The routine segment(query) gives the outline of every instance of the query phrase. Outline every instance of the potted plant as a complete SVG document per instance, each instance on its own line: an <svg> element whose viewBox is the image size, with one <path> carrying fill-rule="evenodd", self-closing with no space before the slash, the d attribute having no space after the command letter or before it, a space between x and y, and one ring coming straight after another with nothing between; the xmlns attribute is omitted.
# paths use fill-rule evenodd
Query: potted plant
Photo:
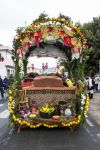
<svg viewBox="0 0 100 150"><path fill-rule="evenodd" d="M40 110L40 117L43 118L48 118L46 119L52 118L52 117L54 114L55 109L53 104L51 103L45 103L47 104L43 104L45 105L41 107Z"/></svg>

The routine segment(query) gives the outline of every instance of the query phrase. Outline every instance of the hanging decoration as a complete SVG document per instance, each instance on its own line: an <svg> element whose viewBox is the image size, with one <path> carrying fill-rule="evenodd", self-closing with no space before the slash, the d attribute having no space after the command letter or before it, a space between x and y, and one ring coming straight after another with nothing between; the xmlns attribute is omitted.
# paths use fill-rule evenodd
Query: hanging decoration
<svg viewBox="0 0 100 150"><path fill-rule="evenodd" d="M64 30L60 30L60 34L62 38L63 36L64 38L65 32Z"/></svg>
<svg viewBox="0 0 100 150"><path fill-rule="evenodd" d="M20 34L16 37L15 42L21 42L21 47L24 47L25 50L30 48L31 45L29 44L31 40L32 45L34 45L39 46L40 44L41 38L42 40L42 41L48 38L49 34L49 32L52 37L56 36L60 40L61 40L65 46L70 46L72 50L74 47L85 48L86 48L86 40L78 27L75 26L66 20L58 18L50 18L38 21L34 23L33 23L25 29L22 30ZM78 39L76 41L78 42L74 42L73 38L76 39L74 38ZM59 25L56 25L57 22ZM62 25L64 25L63 27L62 29ZM56 22L55 24L52 23ZM44 29L48 28L47 29L47 30ZM69 29L70 27L70 31ZM72 41L73 39L73 43Z"/></svg>
<svg viewBox="0 0 100 150"><path fill-rule="evenodd" d="M38 29L37 34L39 38L40 38L42 34L40 29L39 31Z"/></svg>
<svg viewBox="0 0 100 150"><path fill-rule="evenodd" d="M31 41L34 37L34 33L30 33L30 39Z"/></svg>
<svg viewBox="0 0 100 150"><path fill-rule="evenodd" d="M17 53L20 58L23 57L23 49L19 47Z"/></svg>
<svg viewBox="0 0 100 150"><path fill-rule="evenodd" d="M38 47L40 42L40 37L37 35L35 35L35 43Z"/></svg>
<svg viewBox="0 0 100 150"><path fill-rule="evenodd" d="M64 36L64 44L70 46L71 44L71 37L69 36Z"/></svg>
<svg viewBox="0 0 100 150"><path fill-rule="evenodd" d="M50 24L48 27L48 32L52 32L53 28Z"/></svg>
<svg viewBox="0 0 100 150"><path fill-rule="evenodd" d="M26 42L24 45L24 49L27 50L29 49L31 45L30 42Z"/></svg>

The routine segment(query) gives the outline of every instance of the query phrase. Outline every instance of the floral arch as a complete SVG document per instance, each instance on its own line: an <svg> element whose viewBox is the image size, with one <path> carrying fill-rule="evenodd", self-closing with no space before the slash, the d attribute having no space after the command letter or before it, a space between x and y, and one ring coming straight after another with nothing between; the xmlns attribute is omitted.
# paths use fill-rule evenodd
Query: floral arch
<svg viewBox="0 0 100 150"><path fill-rule="evenodd" d="M23 74L24 76L27 72L26 70L27 64L27 59L31 51L33 51L36 47L40 47L46 45L44 44L49 44L56 45L60 42L60 46L63 47L64 51L67 51L68 47L70 49L71 53L78 53L80 57L81 60L82 58L83 49L86 48L86 39L85 39L83 34L78 27L72 24L71 21L67 20L63 18L50 18L44 17L42 18L36 19L34 22L27 27L23 28L21 28L20 33L19 31L13 41L14 49L14 55L13 59L15 63L15 72L17 75L18 77L18 72L19 72L20 66L18 61L21 60L23 61Z"/></svg>

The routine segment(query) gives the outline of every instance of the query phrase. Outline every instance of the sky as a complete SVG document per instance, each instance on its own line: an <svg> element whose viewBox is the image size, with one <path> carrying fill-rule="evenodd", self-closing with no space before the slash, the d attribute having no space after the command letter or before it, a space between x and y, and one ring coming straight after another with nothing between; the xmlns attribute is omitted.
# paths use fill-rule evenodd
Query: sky
<svg viewBox="0 0 100 150"><path fill-rule="evenodd" d="M77 22L84 23L89 22L94 18L92 17L96 17L100 16L100 0L0 0L0 44L7 46L12 47L12 41L15 36L15 31L17 28L18 27L27 26L32 23L33 20L37 18L40 14L41 13L45 11L49 16L50 17L56 17L61 13L67 16L71 17L72 21Z"/></svg>

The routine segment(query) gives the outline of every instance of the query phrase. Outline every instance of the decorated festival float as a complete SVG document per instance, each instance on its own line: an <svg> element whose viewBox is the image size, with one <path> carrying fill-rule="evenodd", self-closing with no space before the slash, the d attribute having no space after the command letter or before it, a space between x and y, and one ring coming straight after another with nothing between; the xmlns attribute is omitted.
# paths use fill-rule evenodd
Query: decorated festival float
<svg viewBox="0 0 100 150"><path fill-rule="evenodd" d="M32 24L27 27L22 28L18 28L16 37L14 38L13 45L14 49L12 58L15 64L15 73L14 82L9 90L9 101L10 121L18 130L19 133L21 128L25 127L36 128L42 126L50 128L59 127L67 127L73 129L80 126L84 123L88 106L89 100L86 90L86 88L83 82L84 78L84 71L86 54L87 48L86 44L86 40L83 35L79 28L79 27L73 25L69 18L64 16L60 14L59 18L49 18L46 14L41 14L38 19L34 20ZM41 50L43 51L45 48L45 53L46 55L46 50L50 51L56 48L66 56L63 59L63 63L69 76L64 77L64 70L61 75L58 72L49 74L39 74L33 73L33 76L29 77L27 73L27 69L28 59L33 52L41 57ZM45 66L43 66L43 71L48 68ZM57 70L60 68L57 66ZM53 54L55 55L55 51Z"/></svg>

